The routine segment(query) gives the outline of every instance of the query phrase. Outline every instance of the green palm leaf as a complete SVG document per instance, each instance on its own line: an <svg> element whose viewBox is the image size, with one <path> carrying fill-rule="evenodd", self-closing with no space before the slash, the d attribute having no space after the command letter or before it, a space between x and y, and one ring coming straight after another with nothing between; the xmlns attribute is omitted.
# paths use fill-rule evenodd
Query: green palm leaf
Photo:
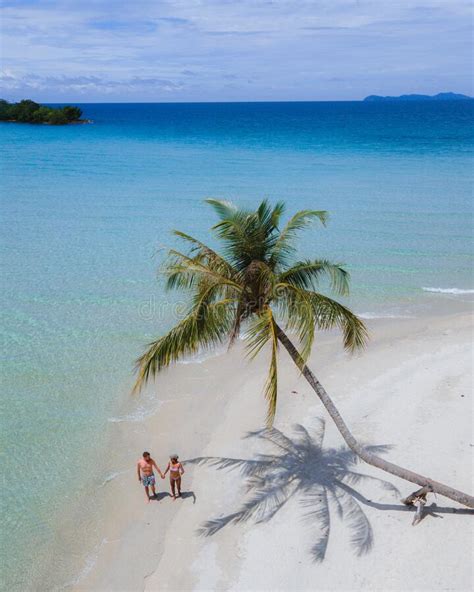
<svg viewBox="0 0 474 592"><path fill-rule="evenodd" d="M363 322L346 307L331 298L315 292L299 288L291 284L277 284L276 289L278 293L280 304L287 318L288 328L295 330L302 341L303 349L302 355L312 344L310 331L310 327L326 330L338 328L342 331L345 350L352 352L365 346L368 339L368 332Z"/></svg>
<svg viewBox="0 0 474 592"><path fill-rule="evenodd" d="M173 233L189 247L187 253L172 248L162 271L166 279L166 289L183 290L189 293L190 309L188 315L166 334L149 344L145 352L137 361L137 378L134 390L139 391L145 383L166 367L184 357L226 342L231 346L244 328L248 355L254 357L267 345L270 353L269 368L263 392L268 402L267 424L271 426L276 413L278 389L278 355L277 316L283 318L289 331L297 335L303 361L308 360L314 341L315 331L338 328L342 331L345 348L352 351L363 346L367 339L367 332L363 324L349 309L317 291L323 279L329 280L329 289L345 296L349 289L349 274L342 265L315 258L289 262L295 250L294 242L298 233L316 221L326 224L328 216L324 210L303 210L296 213L280 228L285 206L281 201L272 206L266 199L254 210L240 208L227 201L208 199L207 203L213 208L219 219L213 230L223 247L222 251L211 248L198 239L177 229Z"/></svg>
<svg viewBox="0 0 474 592"><path fill-rule="evenodd" d="M349 292L349 283L350 277L348 272L339 264L332 263L327 260L307 260L298 262L280 274L278 279L282 282L290 283L300 288L313 290L318 287L322 276L326 276L329 280L331 289L335 292L341 295L347 295Z"/></svg>
<svg viewBox="0 0 474 592"><path fill-rule="evenodd" d="M251 325L246 335L248 354L253 358L261 351L265 344L270 343L271 351L269 373L264 388L264 393L268 403L267 420L267 425L272 425L276 411L277 399L277 387L278 381L277 366L278 341L275 323L271 309L267 308Z"/></svg>
<svg viewBox="0 0 474 592"><path fill-rule="evenodd" d="M218 266L230 276L233 271L231 266L224 258L211 248L204 243L193 237L179 230L173 230L174 234L192 245L192 251L197 252L200 257L205 260L208 265Z"/></svg>
<svg viewBox="0 0 474 592"><path fill-rule="evenodd" d="M238 212L238 208L231 202L224 200L220 200L209 198L204 201L207 203L213 208L221 219L228 219L234 215Z"/></svg>
<svg viewBox="0 0 474 592"><path fill-rule="evenodd" d="M165 368L189 355L194 355L203 349L207 349L217 346L225 341L233 321L233 301L223 301L212 303L206 302L204 297L187 316L164 336L149 344L146 350L136 363L137 377L133 392L139 392L147 381Z"/></svg>
<svg viewBox="0 0 474 592"><path fill-rule="evenodd" d="M294 242L297 233L307 227L317 219L325 226L328 219L328 215L326 211L310 210L301 210L292 216L280 233L275 243L271 256L272 266L284 264L287 257L295 251Z"/></svg>

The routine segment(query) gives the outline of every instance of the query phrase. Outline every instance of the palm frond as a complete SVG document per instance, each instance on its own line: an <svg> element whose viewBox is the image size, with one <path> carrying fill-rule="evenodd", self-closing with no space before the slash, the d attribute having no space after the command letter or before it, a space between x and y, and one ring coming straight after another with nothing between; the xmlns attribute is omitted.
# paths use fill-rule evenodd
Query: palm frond
<svg viewBox="0 0 474 592"><path fill-rule="evenodd" d="M227 219L235 214L238 210L237 206L231 202L226 200L220 200L212 198L209 198L204 201L207 203L214 209L218 216L222 219Z"/></svg>
<svg viewBox="0 0 474 592"><path fill-rule="evenodd" d="M273 208L271 206L269 202L265 198L261 203L256 211L260 229L264 232L266 236L272 235L277 230L281 216L285 210L285 206L284 202L277 202Z"/></svg>
<svg viewBox="0 0 474 592"><path fill-rule="evenodd" d="M339 264L324 260L306 260L298 262L280 274L277 281L284 283L289 283L299 288L313 290L318 287L322 276L324 275L329 279L331 290L341 295L347 295L349 292L349 273Z"/></svg>
<svg viewBox="0 0 474 592"><path fill-rule="evenodd" d="M174 230L172 233L192 245L192 252L196 252L201 258L205 259L208 265L222 267L222 269L227 271L226 277L230 277L233 272L231 265L219 254L209 246L188 234L178 230Z"/></svg>
<svg viewBox="0 0 474 592"><path fill-rule="evenodd" d="M278 341L275 323L271 309L268 306L257 318L251 325L246 335L248 356L249 355L253 358L259 353L266 343L270 342L271 350L270 364L268 376L264 388L264 393L268 403L267 418L266 417L267 426L271 426L276 412L278 375L277 370Z"/></svg>
<svg viewBox="0 0 474 592"><path fill-rule="evenodd" d="M277 284L275 289L278 293L279 304L282 305L288 320L289 329L295 329L305 335L304 331L308 326L311 315L307 307L311 307L315 326L322 330L327 330L338 328L342 331L344 348L351 352L365 347L368 339L368 332L363 322L347 308L331 298L315 292L299 288L291 284Z"/></svg>
<svg viewBox="0 0 474 592"><path fill-rule="evenodd" d="M246 348L247 356L252 359L256 357L262 349L269 341L271 337L270 328L269 317L266 311L251 318L245 332L244 337L246 344Z"/></svg>
<svg viewBox="0 0 474 592"><path fill-rule="evenodd" d="M322 329L330 329L337 326L342 331L344 348L349 352L353 352L366 346L368 339L368 332L362 320L360 319L346 307L334 300L321 294L313 293L312 298L315 314L318 323L318 327Z"/></svg>
<svg viewBox="0 0 474 592"><path fill-rule="evenodd" d="M285 211L286 207L285 202L281 201L276 203L273 209L271 216L271 221L274 228L277 229L279 226L280 221L281 217Z"/></svg>
<svg viewBox="0 0 474 592"><path fill-rule="evenodd" d="M254 212L242 209L232 208L226 203L223 207L221 202L211 203L220 213L220 221L212 228L224 243L224 251L234 267L242 270L255 261L267 261L278 235L276 223L277 224L283 210L283 204L277 204L273 209L265 199Z"/></svg>
<svg viewBox="0 0 474 592"><path fill-rule="evenodd" d="M232 329L229 338L229 350L233 346L236 340L240 334L241 325L243 318L245 315L245 302L244 295L241 294L238 300L236 312Z"/></svg>
<svg viewBox="0 0 474 592"><path fill-rule="evenodd" d="M201 302L196 305L189 315L180 322L164 336L149 344L148 348L138 359L136 363L137 377L133 391L135 393L139 392L147 381L169 365L178 361L186 356L196 354L202 349L206 349L222 343L227 337L231 328L234 314L234 308L232 304L219 302L209 303L203 298Z"/></svg>
<svg viewBox="0 0 474 592"><path fill-rule="evenodd" d="M278 265L283 263L286 257L295 251L294 245L292 244L298 231L302 230L317 219L325 226L328 219L328 215L326 211L308 210L301 210L293 215L284 227L275 243L271 256L272 265Z"/></svg>
<svg viewBox="0 0 474 592"><path fill-rule="evenodd" d="M174 249L170 249L169 254L171 260L167 267L162 272L168 276L168 287L181 287L179 284L179 276L193 278L197 278L190 285L194 285L200 279L205 279L231 287L240 292L242 287L230 277L223 274L222 271L202 260L202 256L191 257L181 252ZM170 285L170 278L172 278Z"/></svg>
<svg viewBox="0 0 474 592"><path fill-rule="evenodd" d="M243 287L239 297L235 321L228 347L232 346L235 340L240 333L242 322L254 314L262 310L270 299L274 283L274 275L265 263L258 261L254 261L243 270L235 274L234 280Z"/></svg>
<svg viewBox="0 0 474 592"><path fill-rule="evenodd" d="M300 354L304 362L306 362L311 351L314 340L315 332L317 325L312 299L309 292L287 283L278 283L275 287L276 302L281 313L286 320L287 330L296 333L300 343Z"/></svg>

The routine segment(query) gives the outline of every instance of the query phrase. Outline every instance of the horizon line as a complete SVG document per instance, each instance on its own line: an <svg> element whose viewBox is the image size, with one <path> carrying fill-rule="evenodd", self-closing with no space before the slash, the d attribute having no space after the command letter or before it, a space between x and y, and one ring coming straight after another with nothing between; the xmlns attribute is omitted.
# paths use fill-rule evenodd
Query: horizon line
<svg viewBox="0 0 474 592"><path fill-rule="evenodd" d="M45 104L62 104L66 103L93 104L175 104L249 104L266 103L277 104L300 103L342 103L365 102L366 97L373 96L398 99L402 96L418 95L421 96L433 97L439 94L447 94L445 93L436 93L436 95L426 95L422 93L409 93L401 95L368 95L361 99L308 99L300 100L296 99L292 100L228 100L206 100L202 101L198 100L192 101L133 101L123 100L105 101L101 100L93 101L68 99L64 100L42 100L28 99ZM474 100L474 96L465 95L462 93L451 93L454 94L463 94L467 101ZM26 99L8 99L12 102L17 102ZM445 100L439 102L450 102L450 99L443 99ZM459 102L459 99L451 99L452 101ZM422 99L419 102L429 102Z"/></svg>

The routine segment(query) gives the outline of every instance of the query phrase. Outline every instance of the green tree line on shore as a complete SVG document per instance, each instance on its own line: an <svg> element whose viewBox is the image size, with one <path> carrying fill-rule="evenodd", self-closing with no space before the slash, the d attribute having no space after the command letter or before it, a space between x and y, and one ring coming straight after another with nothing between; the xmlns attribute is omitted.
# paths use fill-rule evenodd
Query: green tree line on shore
<svg viewBox="0 0 474 592"><path fill-rule="evenodd" d="M61 125L81 121L82 112L80 108L74 106L52 107L41 105L31 100L23 100L17 103L10 103L4 99L0 99L0 121L6 121L41 124Z"/></svg>

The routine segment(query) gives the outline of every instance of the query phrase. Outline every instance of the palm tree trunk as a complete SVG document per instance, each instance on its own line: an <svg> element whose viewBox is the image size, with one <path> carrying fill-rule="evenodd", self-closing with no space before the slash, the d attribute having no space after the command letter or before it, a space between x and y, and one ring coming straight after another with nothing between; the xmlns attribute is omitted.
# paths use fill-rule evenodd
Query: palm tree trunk
<svg viewBox="0 0 474 592"><path fill-rule="evenodd" d="M278 340L280 341L317 395L333 420L346 443L355 454L367 463L405 480L426 488L430 491L440 494L470 508L474 508L474 497L424 476L398 466L367 451L353 436L333 402L321 384L304 362L301 356L291 341L281 328L277 324L276 328Z"/></svg>

